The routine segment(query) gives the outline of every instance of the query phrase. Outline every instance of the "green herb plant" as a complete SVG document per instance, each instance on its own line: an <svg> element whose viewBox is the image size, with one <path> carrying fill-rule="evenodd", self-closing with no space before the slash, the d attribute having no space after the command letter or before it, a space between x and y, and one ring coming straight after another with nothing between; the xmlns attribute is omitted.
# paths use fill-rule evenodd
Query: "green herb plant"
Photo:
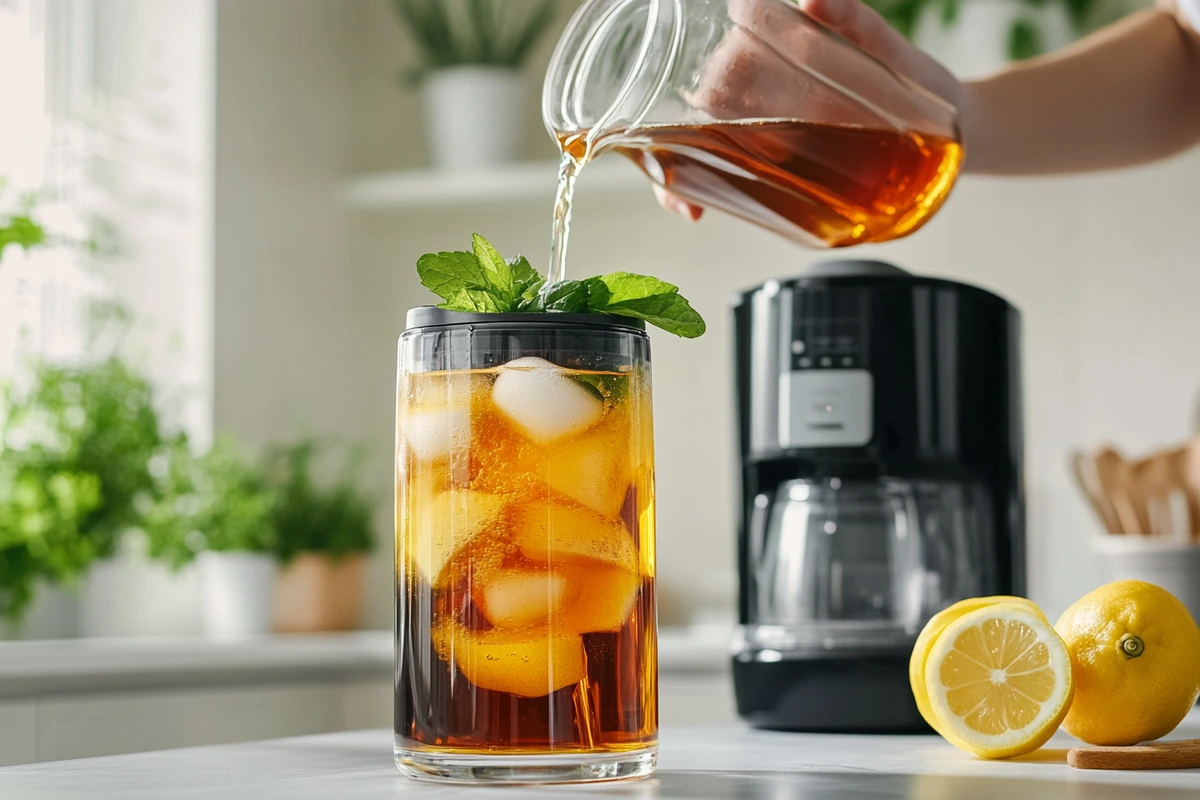
<svg viewBox="0 0 1200 800"><path fill-rule="evenodd" d="M483 236L474 234L472 252L446 252L426 254L417 261L417 270L422 284L444 301L437 307L449 310L485 313L528 313L551 312L608 314L635 317L684 338L699 338L706 330L705 321L678 292L678 287L652 277L622 272L580 280L568 280L548 284L523 255L505 260Z"/></svg>
<svg viewBox="0 0 1200 800"><path fill-rule="evenodd" d="M329 488L321 484L314 474L323 456L327 456L332 448L328 444L312 439L304 439L294 444L269 448L265 458L267 481L280 498L273 513L273 526L277 532L276 552L284 565L302 553L319 553L337 561L351 555L370 552L375 546L371 500L357 489L365 452L362 447L346 447L338 480Z"/></svg>
<svg viewBox="0 0 1200 800"><path fill-rule="evenodd" d="M229 437L220 438L207 453L196 457L187 436L180 434L171 439L149 462L152 479L150 491L138 499L150 557L167 562L173 569L181 569L203 551L274 553L280 539L274 523L280 496L268 485L265 472L258 461L245 454Z"/></svg>
<svg viewBox="0 0 1200 800"><path fill-rule="evenodd" d="M541 0L533 7L513 8L522 4L515 0L392 0L396 13L409 30L420 54L421 65L404 76L411 82L417 82L436 70L460 66L490 66L514 69L520 68L555 18L555 0Z"/></svg>
<svg viewBox="0 0 1200 800"><path fill-rule="evenodd" d="M10 210L0 210L0 261L2 261L5 249L11 245L19 247L27 251L46 242L46 232L42 225L35 220L34 213L38 198L33 194L25 194L18 198L14 208ZM4 200L7 181L0 176L0 201Z"/></svg>
<svg viewBox="0 0 1200 800"><path fill-rule="evenodd" d="M84 574L94 560L111 556L121 533L139 524L134 498L150 483L149 462L162 443L150 382L116 357L94 365L67 366L36 362L28 373L0 388L0 614L17 622L33 598L37 582L71 583Z"/></svg>

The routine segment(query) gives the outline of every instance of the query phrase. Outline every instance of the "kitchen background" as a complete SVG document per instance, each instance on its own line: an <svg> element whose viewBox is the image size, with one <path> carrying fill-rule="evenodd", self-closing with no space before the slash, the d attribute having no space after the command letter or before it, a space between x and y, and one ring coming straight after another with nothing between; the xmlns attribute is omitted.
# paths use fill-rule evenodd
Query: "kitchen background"
<svg viewBox="0 0 1200 800"><path fill-rule="evenodd" d="M97 292L126 304L134 322L119 351L155 379L167 416L205 446L223 432L254 448L309 435L368 445L357 489L372 498L378 545L366 568L363 629L386 630L392 623L391 495L395 345L408 307L429 302L413 268L420 253L461 248L473 231L545 265L557 153L539 121L540 78L557 34L575 3L565 1L526 64L521 165L451 174L432 172L422 97L401 79L415 61L414 44L386 0L0 0L0 171L14 187L63 186L77 208L98 207L119 233L119 248L78 268L74 249L6 250L0 270L0 373L17 374L24 354L72 357L87 346L74 298ZM1031 593L1052 618L1102 579L1088 542L1101 531L1067 468L1069 451L1109 441L1134 455L1182 440L1200 430L1200 253L1195 222L1200 203L1199 152L1161 164L1104 176L1027 180L964 178L940 215L912 239L853 253L890 260L913 271L975 283L1004 295L1023 311ZM620 269L653 274L678 285L710 323L708 336L693 342L653 333L662 624L703 624L718 632L732 620L735 513L729 302L736 291L827 258L715 213L693 225L659 211L645 179L612 155L585 170L580 180L569 270L579 276ZM7 638L201 633L201 582L192 566L175 575L126 546L117 559L97 562L73 589L43 585L23 625L6 627ZM955 22L943 27L940 2L923 4L914 35L964 74L980 74L1037 44L1060 46L1073 36L1066 3L1027 4L1017 0L962 0ZM1084 3L1093 25L1139 4ZM459 125L486 130L490 120L462 107ZM47 221L71 221L72 215L50 202ZM0 679L11 653L0 647ZM181 659L200 652L180 644Z"/></svg>

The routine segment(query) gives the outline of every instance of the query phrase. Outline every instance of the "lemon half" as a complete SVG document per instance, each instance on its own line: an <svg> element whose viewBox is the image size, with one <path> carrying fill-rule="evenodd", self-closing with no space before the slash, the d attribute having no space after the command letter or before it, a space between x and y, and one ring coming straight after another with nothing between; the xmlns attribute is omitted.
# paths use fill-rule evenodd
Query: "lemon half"
<svg viewBox="0 0 1200 800"><path fill-rule="evenodd" d="M1010 596L990 596L965 599L946 608L932 617L922 630L913 648L909 666L910 684L918 710L925 721L937 731L939 726L931 711L925 684L926 663L933 645L947 627L953 622L969 612L1000 604L1016 605L1039 615L1043 614L1035 603L1025 598Z"/></svg>
<svg viewBox="0 0 1200 800"><path fill-rule="evenodd" d="M1068 712L1073 694L1071 660L1065 644L1041 613L1016 603L1002 603L967 612L946 626L933 644L925 663L925 685L930 711L936 721L935 729L955 746L985 758L1004 758L1031 752L1045 743L1054 733Z"/></svg>

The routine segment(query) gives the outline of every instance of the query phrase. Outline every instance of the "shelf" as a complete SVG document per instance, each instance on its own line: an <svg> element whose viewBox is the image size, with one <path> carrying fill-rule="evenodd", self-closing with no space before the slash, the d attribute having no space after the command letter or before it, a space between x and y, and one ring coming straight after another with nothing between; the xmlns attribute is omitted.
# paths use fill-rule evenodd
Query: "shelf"
<svg viewBox="0 0 1200 800"><path fill-rule="evenodd" d="M557 164L553 162L526 162L495 168L457 172L430 170L396 171L367 174L350 179L342 186L340 194L343 205L351 209L380 211L523 202L552 204L557 180ZM601 159L587 166L580 175L579 184L589 196L600 192L617 193L649 190L648 181L633 164L623 159Z"/></svg>

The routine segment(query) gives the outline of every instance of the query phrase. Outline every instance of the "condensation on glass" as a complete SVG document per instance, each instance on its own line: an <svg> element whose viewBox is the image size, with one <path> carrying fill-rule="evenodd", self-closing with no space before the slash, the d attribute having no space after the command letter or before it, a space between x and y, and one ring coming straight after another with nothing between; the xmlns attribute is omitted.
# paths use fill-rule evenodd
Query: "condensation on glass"
<svg viewBox="0 0 1200 800"><path fill-rule="evenodd" d="M577 315L467 315L422 308L400 340L396 464L396 630L395 753L400 770L413 775L465 781L533 782L611 779L644 775L654 769L657 747L657 653L655 601L654 476L649 344L641 324Z"/></svg>

